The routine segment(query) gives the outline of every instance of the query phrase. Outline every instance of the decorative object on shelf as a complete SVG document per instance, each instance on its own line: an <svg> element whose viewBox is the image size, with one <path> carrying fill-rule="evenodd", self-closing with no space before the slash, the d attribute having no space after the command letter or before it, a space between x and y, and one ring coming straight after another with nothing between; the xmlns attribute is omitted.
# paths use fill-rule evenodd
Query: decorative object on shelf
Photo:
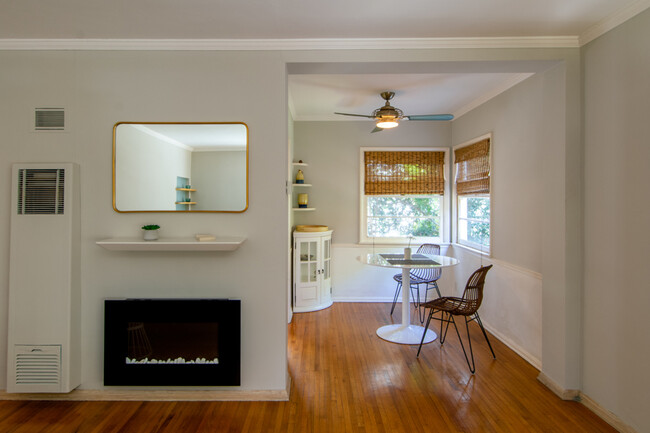
<svg viewBox="0 0 650 433"><path fill-rule="evenodd" d="M307 208L308 204L308 194L304 193L300 193L302 194L298 194L297 201L298 199L298 207L301 208Z"/></svg>
<svg viewBox="0 0 650 433"><path fill-rule="evenodd" d="M307 194L296 194L297 190L293 189L292 192L294 203L296 203L297 198L297 206L292 207L294 211L315 211L315 208L308 207L307 202ZM304 173L301 169L297 169L296 172L294 183L292 184L293 188L308 188L313 186L305 182ZM299 162L292 162L292 166L301 166L305 167L309 165L301 160L299 160Z"/></svg>
<svg viewBox="0 0 650 433"><path fill-rule="evenodd" d="M160 226L156 224L149 224L151 225L146 225L142 226L143 234L143 238L145 241L149 241L156 240L159 238L158 230L160 229Z"/></svg>
<svg viewBox="0 0 650 433"><path fill-rule="evenodd" d="M209 234L196 234L195 237L197 241L201 242L214 241L216 240L216 236Z"/></svg>
<svg viewBox="0 0 650 433"><path fill-rule="evenodd" d="M187 189L191 189L191 185L190 184L186 184L185 187Z"/></svg>

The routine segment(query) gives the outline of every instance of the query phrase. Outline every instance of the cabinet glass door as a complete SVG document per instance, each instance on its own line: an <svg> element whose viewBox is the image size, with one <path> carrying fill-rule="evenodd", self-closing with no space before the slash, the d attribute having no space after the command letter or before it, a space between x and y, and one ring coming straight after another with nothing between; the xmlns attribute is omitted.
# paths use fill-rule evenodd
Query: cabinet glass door
<svg viewBox="0 0 650 433"><path fill-rule="evenodd" d="M324 279L329 279L330 277L331 246L331 240L326 238L323 242L323 269Z"/></svg>
<svg viewBox="0 0 650 433"><path fill-rule="evenodd" d="M317 269L318 262L317 261L318 257L317 252L318 241L306 241L304 242L300 242L300 254L299 258L300 268L300 283L312 282L316 282L318 274Z"/></svg>

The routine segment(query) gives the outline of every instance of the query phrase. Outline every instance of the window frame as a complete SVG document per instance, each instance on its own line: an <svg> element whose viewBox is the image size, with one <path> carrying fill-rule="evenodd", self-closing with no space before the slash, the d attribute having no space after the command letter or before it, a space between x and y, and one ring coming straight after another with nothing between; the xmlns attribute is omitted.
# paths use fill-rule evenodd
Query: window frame
<svg viewBox="0 0 650 433"><path fill-rule="evenodd" d="M425 243L435 243L440 244L449 243L450 239L450 222L447 213L450 208L450 190L449 173L450 167L449 163L450 153L450 148L444 147L360 147L359 164L359 244L379 244L402 245ZM367 197L365 194L365 174L364 153L374 151L398 152L401 151L408 152L419 151L444 152L444 165L443 169L444 177L444 190L440 202L440 223L441 237L369 237L367 234L368 225L367 204ZM386 196L395 196L395 194L389 194Z"/></svg>
<svg viewBox="0 0 650 433"><path fill-rule="evenodd" d="M493 211L493 145L493 136L491 132L451 147L454 154L457 149L468 146L486 139L490 141L489 157L490 173L490 190L489 194L473 194L461 196L457 194L457 185L456 181L457 173L457 163L452 162L452 191L453 201L454 205L452 210L453 232L453 243L457 245L477 252L491 258L493 241L493 222L494 218ZM465 239L460 239L459 232L459 218L460 201L461 197L487 197L490 202L490 215L489 219L490 235L490 242L489 246L475 243Z"/></svg>

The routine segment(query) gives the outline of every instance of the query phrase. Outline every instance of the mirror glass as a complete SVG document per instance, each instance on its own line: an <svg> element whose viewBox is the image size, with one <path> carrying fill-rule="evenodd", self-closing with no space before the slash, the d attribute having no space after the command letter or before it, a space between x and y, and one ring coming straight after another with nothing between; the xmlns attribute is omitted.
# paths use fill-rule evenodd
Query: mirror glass
<svg viewBox="0 0 650 433"><path fill-rule="evenodd" d="M248 205L248 129L245 123L146 123L122 122L115 125L113 135L113 208L119 212L244 212Z"/></svg>

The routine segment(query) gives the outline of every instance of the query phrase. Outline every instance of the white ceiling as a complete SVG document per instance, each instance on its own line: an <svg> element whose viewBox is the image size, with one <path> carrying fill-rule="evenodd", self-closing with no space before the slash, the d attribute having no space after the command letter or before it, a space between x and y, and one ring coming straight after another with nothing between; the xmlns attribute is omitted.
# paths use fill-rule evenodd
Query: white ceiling
<svg viewBox="0 0 650 433"><path fill-rule="evenodd" d="M363 119L354 117L335 115L334 112L370 115L377 108L385 104L380 95L381 91L394 91L396 96L390 101L391 105L402 110L405 115L444 114L452 114L458 117L476 106L531 75L531 73L439 73L435 74L387 74L289 75L289 105L293 119L297 121L332 120L358 121Z"/></svg>
<svg viewBox="0 0 650 433"><path fill-rule="evenodd" d="M91 42L95 40L133 40L189 42L204 41L237 41L251 49L280 45L280 41L301 41L306 49L319 44L343 46L371 42L375 48L382 44L389 45L397 40L402 44L451 38L536 38L547 41L562 38L584 43L650 6L650 0L411 0L399 2L384 0L156 0L19 0L0 0L0 49L18 41L54 39ZM294 73L289 76L289 107L295 120L359 120L354 118L333 115L334 111L367 114L384 104L378 93L387 90L396 91L392 105L403 110L405 114L427 114L450 113L458 116L529 76L532 71L416 71L402 70L398 72L356 71L352 73Z"/></svg>
<svg viewBox="0 0 650 433"><path fill-rule="evenodd" d="M192 124L171 123L167 124L122 124L118 126L127 128L132 127L176 146L184 148L191 151L239 151L246 150L247 140L247 129L245 125L241 124Z"/></svg>

